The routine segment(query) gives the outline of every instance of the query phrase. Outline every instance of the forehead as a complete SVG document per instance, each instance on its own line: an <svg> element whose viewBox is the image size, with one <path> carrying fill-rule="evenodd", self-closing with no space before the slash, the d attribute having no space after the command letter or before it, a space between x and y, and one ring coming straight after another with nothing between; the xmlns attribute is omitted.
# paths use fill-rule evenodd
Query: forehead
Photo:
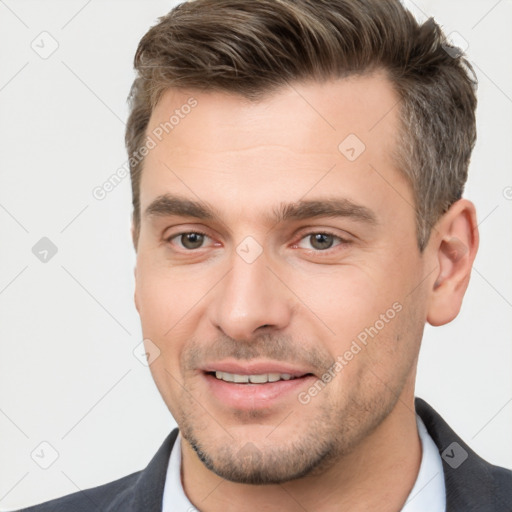
<svg viewBox="0 0 512 512"><path fill-rule="evenodd" d="M310 81L301 83L290 83L256 101L249 100L239 95L217 91L206 92L195 90L167 89L164 93L152 113L147 130L148 135L159 130L163 139L172 134L172 141L176 147L193 147L220 151L226 147L232 149L237 142L243 147L246 136L251 135L254 142L278 142L301 148L306 136L321 132L324 136L312 141L318 149L330 152L347 133L354 133L363 141L372 142L374 137L380 138L398 127L397 118L399 99L384 71L376 71L370 74L354 75L340 79L321 82ZM238 139L231 131L234 126L238 132ZM196 103L195 107L188 107L192 103Z"/></svg>
<svg viewBox="0 0 512 512"><path fill-rule="evenodd" d="M399 126L398 117L399 100L384 72L323 82L310 82L290 84L258 101L253 102L234 94L171 89L165 92L153 112L145 135L155 143L145 158L141 181L141 212L157 197L168 192L196 199L214 194L225 201L218 208L237 206L238 211L259 199L260 205L282 202L284 197L297 201L311 190L315 196L339 191L341 196L353 200L365 187L371 194L376 187L406 188L401 193L410 196L407 183L397 168L394 157ZM373 194L373 200L379 201L378 195Z"/></svg>

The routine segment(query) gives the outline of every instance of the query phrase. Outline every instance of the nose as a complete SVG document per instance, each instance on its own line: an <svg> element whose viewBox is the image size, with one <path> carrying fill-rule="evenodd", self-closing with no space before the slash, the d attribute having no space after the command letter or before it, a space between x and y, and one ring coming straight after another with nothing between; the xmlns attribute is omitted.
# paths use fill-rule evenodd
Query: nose
<svg viewBox="0 0 512 512"><path fill-rule="evenodd" d="M231 269L215 288L216 292L210 307L210 318L212 323L226 335L235 340L242 340L246 341L266 330L281 330L289 325L293 311L293 295L290 290L269 266L265 251L254 261L250 264L235 252Z"/></svg>

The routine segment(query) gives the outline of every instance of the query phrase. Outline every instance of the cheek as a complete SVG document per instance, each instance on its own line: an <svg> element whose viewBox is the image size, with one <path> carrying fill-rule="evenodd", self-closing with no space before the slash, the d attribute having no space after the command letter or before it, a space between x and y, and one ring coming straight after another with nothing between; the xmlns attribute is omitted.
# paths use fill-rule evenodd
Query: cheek
<svg viewBox="0 0 512 512"><path fill-rule="evenodd" d="M409 296L393 303L392 308L387 310L382 317L382 321L374 324L374 329L365 331L369 334L366 347L367 357L365 363L371 365L370 372L374 376L375 385L381 388L386 387L399 393L399 388L405 381L411 370L415 368L414 362L418 355L424 327L421 303Z"/></svg>
<svg viewBox="0 0 512 512"><path fill-rule="evenodd" d="M423 327L418 297L407 296L411 290L407 269L399 270L400 265L391 257L380 259L375 265L361 264L338 266L310 275L303 274L293 285L301 287L298 294L311 311L318 315L320 322L308 312L314 323L326 327L323 341L332 358L342 363L342 368L337 375L335 387L343 397L349 388L355 394L368 392L372 389L382 391L387 384L394 388L403 382L417 353Z"/></svg>
<svg viewBox="0 0 512 512"><path fill-rule="evenodd" d="M181 289L177 289L175 284L165 273L138 264L136 286L136 295L139 306L139 315L144 339L148 339L158 347L159 355L150 365L150 370L161 393L166 393L165 389L171 389L174 375L180 382L179 373L178 358L180 358L182 339L187 339L183 330L186 325L186 301L183 296Z"/></svg>
<svg viewBox="0 0 512 512"><path fill-rule="evenodd" d="M139 307L139 313L144 333L161 338L168 336L172 333L179 320L192 310L194 305L199 301L198 296L200 291L190 274L187 276L172 269L151 261L140 258L137 265L136 296Z"/></svg>
<svg viewBox="0 0 512 512"><path fill-rule="evenodd" d="M307 314L327 329L327 334L334 339L340 340L340 346L335 348L343 348L347 341L352 339L379 320L381 314L385 314L398 299L400 295L397 289L390 287L384 271L380 268L352 264L346 265L329 267L324 270L311 273L290 274L289 281L293 290L298 290L297 294L309 311Z"/></svg>

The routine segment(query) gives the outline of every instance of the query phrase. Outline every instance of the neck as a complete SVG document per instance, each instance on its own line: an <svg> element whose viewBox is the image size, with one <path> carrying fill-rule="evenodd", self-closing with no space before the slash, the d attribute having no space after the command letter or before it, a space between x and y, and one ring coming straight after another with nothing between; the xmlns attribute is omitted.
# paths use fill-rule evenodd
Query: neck
<svg viewBox="0 0 512 512"><path fill-rule="evenodd" d="M186 440L182 439L182 480L184 489L190 501L200 510L206 512L237 512L241 510L249 512L265 510L296 511L301 509L325 512L344 510L356 511L378 510L384 512L397 512L402 508L417 478L422 456L421 443L417 429L413 391L406 397L401 397L392 411L373 433L360 442L352 452L340 459L321 475L308 476L279 485L266 485L262 486L241 484L224 480L205 467Z"/></svg>

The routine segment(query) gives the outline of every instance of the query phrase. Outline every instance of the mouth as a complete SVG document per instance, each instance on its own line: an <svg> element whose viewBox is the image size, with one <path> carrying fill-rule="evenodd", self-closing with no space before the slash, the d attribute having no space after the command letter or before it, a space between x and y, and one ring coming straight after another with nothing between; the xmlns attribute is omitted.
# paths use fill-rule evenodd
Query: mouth
<svg viewBox="0 0 512 512"><path fill-rule="evenodd" d="M318 378L306 369L297 369L288 365L267 363L248 364L243 366L238 363L218 363L202 370L202 374L207 387L207 392L220 407L235 410L275 409L281 411L286 404L295 406L300 392L313 384Z"/></svg>
<svg viewBox="0 0 512 512"><path fill-rule="evenodd" d="M206 374L211 375L217 379L226 382L241 384L263 384L281 381L287 381L302 378L308 375L313 375L310 373L299 375L293 375L289 373L272 373L250 374L251 375L231 373L220 371L212 371Z"/></svg>

